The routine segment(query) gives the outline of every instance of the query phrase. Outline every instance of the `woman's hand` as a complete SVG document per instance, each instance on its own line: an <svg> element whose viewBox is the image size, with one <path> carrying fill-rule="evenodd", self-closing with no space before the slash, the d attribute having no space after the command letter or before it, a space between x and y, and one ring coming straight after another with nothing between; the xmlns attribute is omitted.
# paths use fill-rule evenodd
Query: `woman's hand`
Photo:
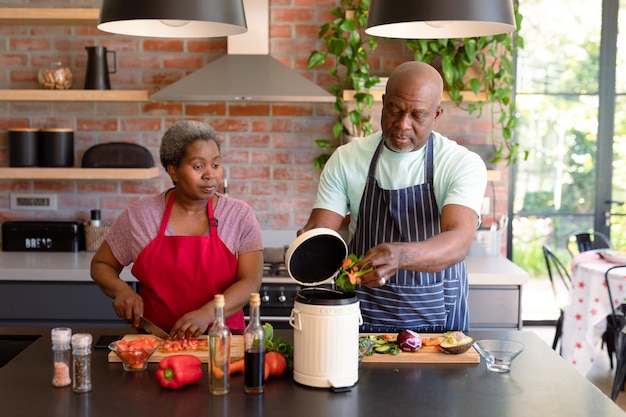
<svg viewBox="0 0 626 417"><path fill-rule="evenodd" d="M170 338L177 339L186 339L199 337L206 331L213 320L213 314L208 314L203 310L194 310L183 315L174 325L170 332Z"/></svg>
<svg viewBox="0 0 626 417"><path fill-rule="evenodd" d="M131 287L127 286L114 296L113 308L117 316L131 322L134 327L138 327L140 317L143 313L143 301L139 295Z"/></svg>

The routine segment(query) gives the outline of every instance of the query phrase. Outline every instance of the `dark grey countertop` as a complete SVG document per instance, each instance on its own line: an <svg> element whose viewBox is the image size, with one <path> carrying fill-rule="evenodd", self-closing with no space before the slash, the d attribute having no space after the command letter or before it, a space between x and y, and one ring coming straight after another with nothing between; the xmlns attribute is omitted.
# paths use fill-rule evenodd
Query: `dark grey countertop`
<svg viewBox="0 0 626 417"><path fill-rule="evenodd" d="M197 384L177 390L162 390L155 377L156 364L150 364L147 371L135 373L123 371L119 363L107 363L107 349L94 349L92 361L93 390L86 394L76 394L69 388L53 388L52 383L52 357L49 328L0 328L0 334L43 335L0 370L0 415L9 417L54 416L108 417L121 415L139 417L219 416L223 415L244 416L350 417L424 415L476 417L581 416L625 416L624 412L551 349L534 333L525 331L469 332L475 339L492 338L509 338L525 343L525 350L515 361L510 374L493 374L487 372L485 364L365 364L360 368L359 381L349 392L334 393L329 390L305 387L295 383L290 375L266 381L264 395L246 395L243 391L243 376L235 375L231 380L231 392L224 396L209 395L206 374ZM100 335L120 335L129 333L128 329L74 329L74 332L89 331L96 341ZM292 332L276 330L278 334L288 339Z"/></svg>

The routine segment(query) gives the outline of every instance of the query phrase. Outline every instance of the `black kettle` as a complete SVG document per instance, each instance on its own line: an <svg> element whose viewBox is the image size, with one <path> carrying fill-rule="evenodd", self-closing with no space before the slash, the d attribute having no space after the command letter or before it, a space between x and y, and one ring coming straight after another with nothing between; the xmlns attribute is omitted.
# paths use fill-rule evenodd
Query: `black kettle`
<svg viewBox="0 0 626 417"><path fill-rule="evenodd" d="M115 51L107 51L107 48L100 46L88 46L84 48L87 50L88 56L84 89L107 90L111 89L109 74L116 72L116 55ZM107 55L112 54L113 58L113 69L110 71L107 61Z"/></svg>

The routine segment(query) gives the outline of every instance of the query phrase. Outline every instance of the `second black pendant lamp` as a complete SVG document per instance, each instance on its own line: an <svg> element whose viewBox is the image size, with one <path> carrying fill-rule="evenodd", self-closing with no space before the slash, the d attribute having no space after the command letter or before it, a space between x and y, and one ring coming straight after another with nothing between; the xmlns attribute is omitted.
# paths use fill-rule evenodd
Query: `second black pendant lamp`
<svg viewBox="0 0 626 417"><path fill-rule="evenodd" d="M107 32L125 35L149 37L178 38L197 38L220 37L235 35L247 32L247 27L242 0L103 0L101 8L98 29Z"/></svg>
<svg viewBox="0 0 626 417"><path fill-rule="evenodd" d="M513 0L371 0L368 16L368 22L365 32L370 35L380 37L414 39L462 38L493 35L512 32L516 29L513 5Z"/></svg>

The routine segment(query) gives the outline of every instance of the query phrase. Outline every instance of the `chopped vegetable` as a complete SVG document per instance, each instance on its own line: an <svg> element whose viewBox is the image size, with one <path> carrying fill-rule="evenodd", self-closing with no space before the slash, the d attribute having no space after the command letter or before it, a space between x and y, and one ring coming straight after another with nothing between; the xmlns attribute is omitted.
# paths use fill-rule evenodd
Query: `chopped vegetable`
<svg viewBox="0 0 626 417"><path fill-rule="evenodd" d="M169 356L163 359L159 363L159 368L156 373L158 380L163 388L177 389L183 386L195 383L202 377L203 373L201 360L195 356L183 354Z"/></svg>
<svg viewBox="0 0 626 417"><path fill-rule="evenodd" d="M356 265L361 262L363 257L359 257L351 253L343 262L335 282L336 286L345 292L354 292L356 288L357 278L372 271L373 267L359 269L355 269Z"/></svg>
<svg viewBox="0 0 626 417"><path fill-rule="evenodd" d="M470 349L473 343L473 338L467 336L461 331L450 331L443 334L443 339L439 346L440 349L446 353L454 354L458 354L463 353Z"/></svg>
<svg viewBox="0 0 626 417"><path fill-rule="evenodd" d="M374 349L376 346L376 344L369 336L359 337L359 359L361 359L365 356L370 356L374 354Z"/></svg>
<svg viewBox="0 0 626 417"><path fill-rule="evenodd" d="M423 346L439 346L442 341L444 340L443 336L422 336L422 342Z"/></svg>
<svg viewBox="0 0 626 417"><path fill-rule="evenodd" d="M174 352L178 352L201 349L208 349L208 338L204 337L202 338L194 338L184 339L170 340L164 341L161 345L159 349L160 351L170 353Z"/></svg>
<svg viewBox="0 0 626 417"><path fill-rule="evenodd" d="M397 337L398 346L404 351L409 352L415 352L419 350L422 346L422 340L421 336L417 333L411 330L406 329L401 331L400 331Z"/></svg>
<svg viewBox="0 0 626 417"><path fill-rule="evenodd" d="M134 339L123 339L119 340L115 346L117 350L123 351L127 351L148 349L152 349L159 346L160 342L157 338L150 336L144 335Z"/></svg>
<svg viewBox="0 0 626 417"><path fill-rule="evenodd" d="M113 348L122 361L129 367L135 369L143 369L147 360L161 343L159 338L151 336L145 335L134 339L122 339L116 342L115 343Z"/></svg>
<svg viewBox="0 0 626 417"><path fill-rule="evenodd" d="M396 355L400 353L400 349L395 336L384 334L386 335L375 335L361 336L359 339L359 351L360 357L369 356L375 353L388 354Z"/></svg>

